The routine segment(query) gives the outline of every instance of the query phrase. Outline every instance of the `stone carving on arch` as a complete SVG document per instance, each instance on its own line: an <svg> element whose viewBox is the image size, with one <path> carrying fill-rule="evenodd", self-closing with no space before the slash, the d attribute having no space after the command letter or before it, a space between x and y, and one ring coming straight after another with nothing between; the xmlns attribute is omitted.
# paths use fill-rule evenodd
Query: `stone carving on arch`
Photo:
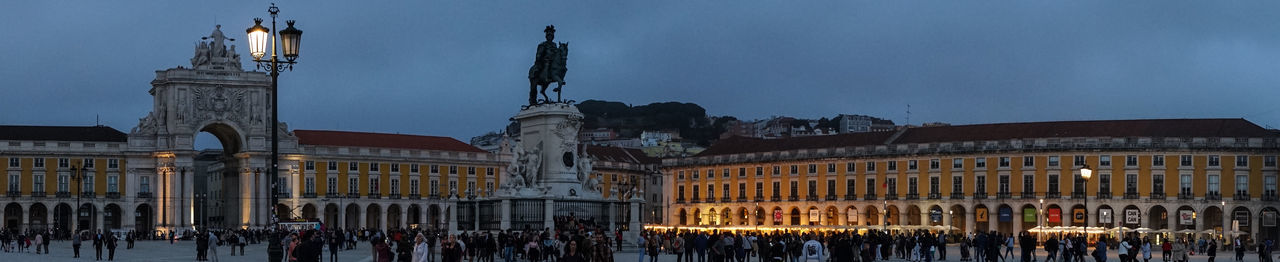
<svg viewBox="0 0 1280 262"><path fill-rule="evenodd" d="M246 90L242 89L231 89L227 88L222 85L216 85L213 87L197 87L192 89L194 96L191 102L195 105L197 119L210 119L240 121L245 111L246 99Z"/></svg>

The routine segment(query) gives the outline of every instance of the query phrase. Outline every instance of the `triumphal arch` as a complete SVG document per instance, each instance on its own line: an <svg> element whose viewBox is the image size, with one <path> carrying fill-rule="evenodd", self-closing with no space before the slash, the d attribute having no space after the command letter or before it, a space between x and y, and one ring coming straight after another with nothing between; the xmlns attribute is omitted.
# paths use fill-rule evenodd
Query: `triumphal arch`
<svg viewBox="0 0 1280 262"><path fill-rule="evenodd" d="M157 227L189 228L196 222L194 205L198 197L209 197L195 194L196 173L195 158L199 153L194 147L195 136L202 132L211 133L224 146L219 161L223 163L226 185L239 185L224 189L226 225L257 226L269 223L270 205L265 204L271 191L268 173L270 154L270 111L272 99L271 78L264 72L243 70L238 53L219 27L197 44L190 67L180 67L157 71L149 92L153 99L153 108L128 134L127 161L132 164L128 171L132 177L145 177L156 185L155 202ZM282 122L280 132L280 150L282 155L298 153L297 139ZM280 173L285 175L284 164Z"/></svg>

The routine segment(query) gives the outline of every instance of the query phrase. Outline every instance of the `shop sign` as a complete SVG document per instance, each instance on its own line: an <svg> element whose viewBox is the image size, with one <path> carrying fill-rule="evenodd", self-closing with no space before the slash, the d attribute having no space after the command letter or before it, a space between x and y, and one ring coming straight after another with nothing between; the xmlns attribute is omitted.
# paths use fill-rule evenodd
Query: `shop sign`
<svg viewBox="0 0 1280 262"><path fill-rule="evenodd" d="M1136 209L1128 209L1126 210L1125 211L1125 224L1139 224L1140 222L1140 211Z"/></svg>
<svg viewBox="0 0 1280 262"><path fill-rule="evenodd" d="M978 222L988 222L988 210L985 208L978 208L976 209L975 210L975 221Z"/></svg>
<svg viewBox="0 0 1280 262"><path fill-rule="evenodd" d="M1048 210L1048 222L1051 223L1060 223L1062 222L1061 217L1061 209L1057 208L1051 208L1049 209Z"/></svg>
<svg viewBox="0 0 1280 262"><path fill-rule="evenodd" d="M1023 222L1030 222L1032 223L1037 222L1038 219L1037 214L1038 210L1034 208L1024 208L1023 213Z"/></svg>
<svg viewBox="0 0 1280 262"><path fill-rule="evenodd" d="M1099 212L1099 217L1098 219L1099 223L1105 224L1109 224L1113 223L1113 217L1112 210L1110 209L1100 209Z"/></svg>
<svg viewBox="0 0 1280 262"><path fill-rule="evenodd" d="M998 218L999 222L1011 222L1012 220L1012 209L1007 207L1002 207L997 211L999 211Z"/></svg>
<svg viewBox="0 0 1280 262"><path fill-rule="evenodd" d="M1179 217L1179 221L1181 225L1194 225L1194 212L1190 210L1180 210L1178 211Z"/></svg>

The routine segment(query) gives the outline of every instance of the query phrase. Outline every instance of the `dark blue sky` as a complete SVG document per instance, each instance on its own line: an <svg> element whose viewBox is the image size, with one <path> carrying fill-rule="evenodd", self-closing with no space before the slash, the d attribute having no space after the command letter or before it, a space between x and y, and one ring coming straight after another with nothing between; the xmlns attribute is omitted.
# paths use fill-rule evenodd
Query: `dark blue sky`
<svg viewBox="0 0 1280 262"><path fill-rule="evenodd" d="M599 99L638 104L666 101L694 102L706 107L709 114L751 119L779 115L814 118L844 113L875 115L906 123L906 105L911 104L910 123L947 122L955 124L1092 119L1242 117L1264 126L1280 127L1280 110L1274 101L1280 96L1280 1L519 1L441 2L415 1L278 1L282 19L295 19L305 32L300 65L281 76L281 119L297 129L326 129L442 135L463 139L502 128L525 100L526 75L545 24L556 24L558 41L571 41L566 97L574 100ZM253 17L266 17L267 1L17 1L0 5L0 124L91 125L99 114L103 123L126 132L151 110L150 83L155 70L188 65L195 43L218 23L230 37L241 39ZM242 40L234 42L248 59Z"/></svg>

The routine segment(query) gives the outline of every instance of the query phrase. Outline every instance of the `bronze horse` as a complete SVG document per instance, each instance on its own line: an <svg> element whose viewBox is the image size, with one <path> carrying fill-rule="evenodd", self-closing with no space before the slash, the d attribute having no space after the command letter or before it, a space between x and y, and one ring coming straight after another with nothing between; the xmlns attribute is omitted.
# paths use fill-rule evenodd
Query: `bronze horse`
<svg viewBox="0 0 1280 262"><path fill-rule="evenodd" d="M548 59L541 59L531 67L529 76L530 84L530 105L534 105L538 104L536 93L540 93L542 97L541 103L561 102L560 92L565 84L564 78L567 71L566 63L567 59L568 47L568 43L559 43L559 47L547 48L551 54L539 54L542 55L549 55ZM557 83L557 87L552 90L558 95L556 100L550 100L546 92L547 88L553 83ZM541 87L540 91L536 92L537 87Z"/></svg>

